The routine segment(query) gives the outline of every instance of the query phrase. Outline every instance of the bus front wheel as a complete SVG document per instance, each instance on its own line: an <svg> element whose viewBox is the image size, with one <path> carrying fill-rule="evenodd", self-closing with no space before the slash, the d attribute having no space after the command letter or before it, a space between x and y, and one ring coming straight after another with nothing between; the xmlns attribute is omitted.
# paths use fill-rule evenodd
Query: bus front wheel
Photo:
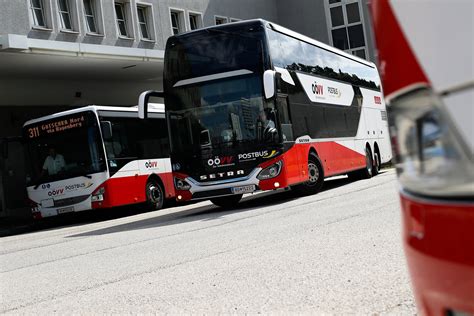
<svg viewBox="0 0 474 316"><path fill-rule="evenodd" d="M308 175L309 179L304 183L296 186L295 189L299 192L304 195L308 195L317 193L322 189L324 181L324 173L322 165L318 157L314 154L310 154L308 161Z"/></svg>
<svg viewBox="0 0 474 316"><path fill-rule="evenodd" d="M236 206L242 198L243 194L235 194L237 195L233 195L215 198L210 199L211 202L217 206L224 208L231 208Z"/></svg>
<svg viewBox="0 0 474 316"><path fill-rule="evenodd" d="M162 208L164 203L164 191L161 185L154 179L149 179L146 185L146 193L147 203L148 209L153 210L158 210Z"/></svg>

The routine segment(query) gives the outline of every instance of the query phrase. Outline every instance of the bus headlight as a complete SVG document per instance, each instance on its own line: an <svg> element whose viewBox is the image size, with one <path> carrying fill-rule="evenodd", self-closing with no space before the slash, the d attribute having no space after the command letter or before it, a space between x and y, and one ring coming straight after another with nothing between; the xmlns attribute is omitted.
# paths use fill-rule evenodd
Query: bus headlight
<svg viewBox="0 0 474 316"><path fill-rule="evenodd" d="M473 155L471 150L457 130L442 102L438 96L428 89L419 89L394 99L391 103L389 109L392 140L400 183L405 190L412 193L430 196L443 197L474 197L474 166Z"/></svg>
<svg viewBox="0 0 474 316"><path fill-rule="evenodd" d="M192 187L191 186L186 180L174 177L175 188L178 190L188 190Z"/></svg>
<svg viewBox="0 0 474 316"><path fill-rule="evenodd" d="M104 200L105 188L106 187L101 187L98 189L92 194L91 199L92 202L100 202Z"/></svg>
<svg viewBox="0 0 474 316"><path fill-rule="evenodd" d="M282 161L279 161L274 164L264 169L258 174L257 179L261 180L265 180L273 178L279 175L281 171L282 165L283 164Z"/></svg>

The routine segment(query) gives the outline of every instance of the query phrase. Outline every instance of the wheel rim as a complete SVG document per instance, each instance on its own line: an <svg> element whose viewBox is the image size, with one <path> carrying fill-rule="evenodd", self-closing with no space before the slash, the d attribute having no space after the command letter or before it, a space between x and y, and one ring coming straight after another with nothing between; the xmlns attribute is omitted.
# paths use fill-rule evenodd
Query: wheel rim
<svg viewBox="0 0 474 316"><path fill-rule="evenodd" d="M148 188L148 193L149 191L148 197L149 195L149 200L154 204L159 204L161 201L162 196L160 188L156 185L154 184L150 184Z"/></svg>
<svg viewBox="0 0 474 316"><path fill-rule="evenodd" d="M308 167L309 179L308 184L311 185L315 185L317 182L319 178L319 170L317 166L313 162L309 162Z"/></svg>

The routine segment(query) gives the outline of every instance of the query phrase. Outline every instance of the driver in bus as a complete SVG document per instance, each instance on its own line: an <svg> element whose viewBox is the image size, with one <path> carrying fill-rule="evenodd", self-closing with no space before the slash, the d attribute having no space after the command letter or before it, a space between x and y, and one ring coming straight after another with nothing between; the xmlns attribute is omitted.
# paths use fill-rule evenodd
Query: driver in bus
<svg viewBox="0 0 474 316"><path fill-rule="evenodd" d="M65 162L64 157L60 154L57 153L55 147L50 147L49 150L49 154L46 158L43 165L42 171L42 175L46 175L46 171L49 175L55 175L64 170L65 166Z"/></svg>
<svg viewBox="0 0 474 316"><path fill-rule="evenodd" d="M260 112L260 121L263 122L264 129L267 130L272 128L274 129L276 125L275 126L274 118L274 114L270 108L265 108L264 110Z"/></svg>
<svg viewBox="0 0 474 316"><path fill-rule="evenodd" d="M262 128L261 132L263 132L260 138L268 141L270 140L278 133L276 129L275 119L275 115L272 109L270 108L264 108L260 113L259 118L257 124L261 126Z"/></svg>

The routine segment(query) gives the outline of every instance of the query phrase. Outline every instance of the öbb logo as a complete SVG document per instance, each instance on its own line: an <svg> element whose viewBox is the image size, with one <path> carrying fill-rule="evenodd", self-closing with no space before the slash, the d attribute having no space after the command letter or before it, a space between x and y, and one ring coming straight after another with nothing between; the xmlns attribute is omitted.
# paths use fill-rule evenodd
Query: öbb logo
<svg viewBox="0 0 474 316"><path fill-rule="evenodd" d="M218 157L217 156L213 159L209 159L207 162L209 166L218 166L231 164L233 160L233 158L232 156L228 156Z"/></svg>
<svg viewBox="0 0 474 316"><path fill-rule="evenodd" d="M374 96L374 100L375 104L381 104L381 97L377 96Z"/></svg>
<svg viewBox="0 0 474 316"><path fill-rule="evenodd" d="M55 189L48 192L48 196L56 196L64 194L64 188L60 188L62 189Z"/></svg>
<svg viewBox="0 0 474 316"><path fill-rule="evenodd" d="M157 161L147 161L149 162L145 162L145 167L148 168L157 168L158 166Z"/></svg>
<svg viewBox="0 0 474 316"><path fill-rule="evenodd" d="M312 92L316 95L323 95L323 85L319 84L316 83L318 82L314 82L312 85Z"/></svg>

